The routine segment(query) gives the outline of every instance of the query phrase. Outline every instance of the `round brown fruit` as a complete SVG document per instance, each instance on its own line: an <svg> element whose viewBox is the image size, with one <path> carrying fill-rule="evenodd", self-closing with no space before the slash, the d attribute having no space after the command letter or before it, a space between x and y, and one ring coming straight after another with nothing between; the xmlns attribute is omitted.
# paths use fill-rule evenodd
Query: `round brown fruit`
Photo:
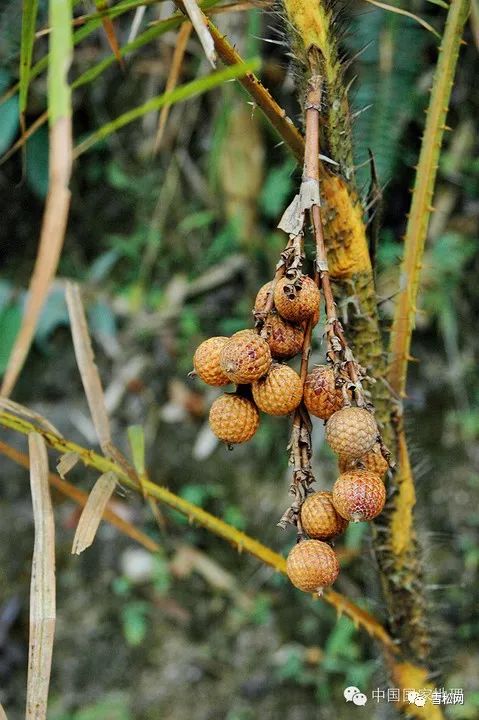
<svg viewBox="0 0 479 720"><path fill-rule="evenodd" d="M332 496L331 492L325 491L320 491L308 496L301 507L300 516L301 524L303 529L309 537L320 540L327 540L343 533L349 524L336 510L332 502Z"/></svg>
<svg viewBox="0 0 479 720"><path fill-rule="evenodd" d="M212 404L209 415L209 420L210 426L215 435L221 440L229 444L236 444L248 441L255 433L259 424L259 414L255 405L251 400L233 393L225 393L216 399Z"/></svg>
<svg viewBox="0 0 479 720"><path fill-rule="evenodd" d="M379 434L376 422L372 414L364 408L354 407L346 407L336 412L331 416L326 425L326 441L335 453L346 458L360 458L372 449L377 440Z"/></svg>
<svg viewBox="0 0 479 720"><path fill-rule="evenodd" d="M358 460L353 460L340 456L338 459L339 470L342 473L355 468L368 470L374 473L383 479L389 467L387 460L382 455L379 443L377 443L369 452Z"/></svg>
<svg viewBox="0 0 479 720"><path fill-rule="evenodd" d="M208 339L201 343L196 350L193 359L194 369L196 373L201 380L209 385L216 386L222 386L231 383L229 379L224 373L220 365L220 353L228 339L227 337L217 336Z"/></svg>
<svg viewBox="0 0 479 720"><path fill-rule="evenodd" d="M252 384L252 389L253 397L259 409L268 414L276 416L287 415L297 408L301 401L302 397L302 384L300 376L289 366L273 362L267 375Z"/></svg>
<svg viewBox="0 0 479 720"><path fill-rule="evenodd" d="M256 297L254 305L254 312L263 312L269 296L272 290L273 282L269 281L262 286L259 290Z"/></svg>
<svg viewBox="0 0 479 720"><path fill-rule="evenodd" d="M324 420L328 420L333 414L342 408L344 401L342 392L335 384L335 376L333 370L327 366L318 366L311 371L306 377L304 389L304 400L306 407L311 414Z"/></svg>
<svg viewBox="0 0 479 720"><path fill-rule="evenodd" d="M353 470L340 475L333 486L332 495L333 504L338 513L344 518L354 522L371 520L380 514L385 504L386 495L384 483L378 475L366 470Z"/></svg>
<svg viewBox="0 0 479 720"><path fill-rule="evenodd" d="M331 585L337 578L339 571L339 565L336 555L330 546L324 542L313 539L302 541L294 546L287 557L287 575L294 586L305 592L315 592L320 595L324 587Z"/></svg>
<svg viewBox="0 0 479 720"><path fill-rule="evenodd" d="M220 366L225 375L233 382L237 384L248 384L255 381L266 374L272 362L269 345L254 330L243 330L233 335L224 345L220 353Z"/></svg>
<svg viewBox="0 0 479 720"><path fill-rule="evenodd" d="M272 356L279 359L288 359L293 357L301 351L304 339L304 330L298 326L289 323L275 312L271 312L266 318L263 331L265 339L269 345Z"/></svg>
<svg viewBox="0 0 479 720"><path fill-rule="evenodd" d="M320 292L315 282L308 276L302 275L297 282L293 281L286 277L281 278L276 284L274 294L274 302L277 310L283 318L295 322L300 322L307 320L319 310L320 298Z"/></svg>

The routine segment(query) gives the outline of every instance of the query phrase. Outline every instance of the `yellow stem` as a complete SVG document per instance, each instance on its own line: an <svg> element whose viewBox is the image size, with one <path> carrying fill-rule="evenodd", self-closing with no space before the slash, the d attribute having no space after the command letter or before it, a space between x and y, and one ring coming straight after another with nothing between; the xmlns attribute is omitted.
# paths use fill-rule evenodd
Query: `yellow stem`
<svg viewBox="0 0 479 720"><path fill-rule="evenodd" d="M469 0L453 0L450 5L433 82L425 129L421 149L404 243L404 254L400 274L402 288L397 298L390 340L391 361L388 374L389 382L394 391L401 397L405 397L408 362L410 358L411 335L415 325L417 299L422 261L430 216L433 209L432 200L448 107L459 51L464 24L468 16L470 4Z"/></svg>
<svg viewBox="0 0 479 720"><path fill-rule="evenodd" d="M281 574L286 575L286 562L284 557L243 532L237 530L227 523L192 503L176 495L164 487L158 485L145 477L140 481L133 481L119 465L95 452L59 436L9 412L0 411L0 425L20 433L27 435L31 432L37 432L43 437L49 446L61 453L72 452L76 453L84 464L101 472L113 471L122 483L138 493L145 491L148 496L161 502L178 511L214 534L228 541L240 551L246 551ZM370 614L337 592L329 590L324 593L323 598L336 609L338 613L343 613L350 617L355 624L362 627L373 637L380 642L388 653L397 654L397 646L380 623Z"/></svg>

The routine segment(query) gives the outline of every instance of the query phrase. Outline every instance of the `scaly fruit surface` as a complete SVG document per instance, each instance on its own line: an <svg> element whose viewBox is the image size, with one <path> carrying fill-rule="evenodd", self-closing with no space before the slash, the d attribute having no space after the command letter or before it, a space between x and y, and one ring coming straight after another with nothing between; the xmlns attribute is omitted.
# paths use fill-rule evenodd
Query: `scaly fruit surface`
<svg viewBox="0 0 479 720"><path fill-rule="evenodd" d="M267 302L269 294L272 289L273 282L269 281L262 286L259 290L256 297L254 305L254 309L256 312L260 312L264 311L265 306Z"/></svg>
<svg viewBox="0 0 479 720"><path fill-rule="evenodd" d="M259 414L255 405L251 400L234 393L225 393L215 400L210 408L209 419L210 426L215 435L221 440L229 444L238 444L247 441L253 436L257 429L259 424Z"/></svg>
<svg viewBox="0 0 479 720"><path fill-rule="evenodd" d="M319 311L320 297L320 292L315 282L308 276L302 275L298 281L294 282L286 277L281 278L276 284L274 292L274 299L275 307L282 317L288 320L296 322L301 322L307 320L317 312Z"/></svg>
<svg viewBox="0 0 479 720"><path fill-rule="evenodd" d="M341 473L357 468L358 469L365 469L374 473L383 479L389 467L388 463L382 454L379 443L377 443L370 451L360 458L356 460L340 456L338 459L338 465Z"/></svg>
<svg viewBox="0 0 479 720"><path fill-rule="evenodd" d="M222 386L231 382L220 367L220 353L229 338L221 336L217 336L208 339L201 343L196 350L193 359L194 369L196 373L201 380L209 385L216 386Z"/></svg>
<svg viewBox="0 0 479 720"><path fill-rule="evenodd" d="M273 363L270 368L266 376L253 383L252 388L253 397L259 409L268 414L276 416L287 415L297 408L301 401L302 397L302 384L300 376L293 369L286 365Z"/></svg>
<svg viewBox="0 0 479 720"><path fill-rule="evenodd" d="M255 381L266 374L272 362L271 353L268 343L253 330L243 330L233 335L225 344L220 353L220 366L225 375L233 382L237 384L248 384Z"/></svg>
<svg viewBox="0 0 479 720"><path fill-rule="evenodd" d="M376 422L372 414L364 408L354 407L346 407L336 412L331 416L326 425L326 440L333 451L338 455L347 458L360 458L372 449L378 438L379 433Z"/></svg>
<svg viewBox="0 0 479 720"><path fill-rule="evenodd" d="M386 497L385 485L379 476L367 470L353 470L341 474L333 486L332 495L333 504L338 513L346 519L354 522L371 520L380 514L384 506Z"/></svg>
<svg viewBox="0 0 479 720"><path fill-rule="evenodd" d="M281 359L289 359L301 352L304 339L304 332L302 328L288 322L275 312L271 312L266 318L263 331L265 339L270 348L271 354L274 358Z"/></svg>
<svg viewBox="0 0 479 720"><path fill-rule="evenodd" d="M336 388L334 371L328 366L320 366L313 369L306 377L304 389L304 401L307 408L311 414L324 420L328 420L334 413L342 408L344 401L341 389Z"/></svg>
<svg viewBox="0 0 479 720"><path fill-rule="evenodd" d="M324 542L313 539L302 541L295 545L290 552L287 559L287 574L293 585L304 592L316 592L321 595L323 588L332 584L337 578L339 571L339 565L336 555L330 546Z"/></svg>
<svg viewBox="0 0 479 720"><path fill-rule="evenodd" d="M333 504L331 492L325 491L320 491L308 496L301 506L300 517L302 528L310 538L321 540L327 540L343 533L349 524L336 510Z"/></svg>

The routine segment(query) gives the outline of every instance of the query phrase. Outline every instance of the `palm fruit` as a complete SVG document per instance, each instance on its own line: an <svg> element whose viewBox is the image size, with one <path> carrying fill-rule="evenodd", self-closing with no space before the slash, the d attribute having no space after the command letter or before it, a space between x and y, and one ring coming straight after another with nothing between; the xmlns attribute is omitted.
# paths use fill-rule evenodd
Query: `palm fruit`
<svg viewBox="0 0 479 720"><path fill-rule="evenodd" d="M367 470L353 470L341 474L334 484L332 492L332 501L337 512L344 518L354 522L370 520L380 514L384 506L386 497L385 485L379 476Z"/></svg>
<svg viewBox="0 0 479 720"><path fill-rule="evenodd" d="M273 363L265 377L258 380L252 384L252 391L255 402L259 409L268 414L276 416L286 415L296 409L301 402L303 391L301 378L293 369L286 365Z"/></svg>
<svg viewBox="0 0 479 720"><path fill-rule="evenodd" d="M220 353L228 338L221 336L217 336L208 339L201 343L196 350L193 359L194 369L197 375L206 383L213 386L222 386L231 383L229 379L224 373L220 365Z"/></svg>
<svg viewBox="0 0 479 720"><path fill-rule="evenodd" d="M306 378L304 388L304 400L306 407L311 414L324 420L328 420L335 412L342 408L344 401L342 392L335 384L335 376L333 370L327 366L318 366L309 373Z"/></svg>
<svg viewBox="0 0 479 720"><path fill-rule="evenodd" d="M344 532L348 523L336 510L332 502L332 496L331 492L325 491L320 491L308 496L301 506L300 515L301 525L303 529L309 537L320 540L326 540L334 537Z"/></svg>
<svg viewBox="0 0 479 720"><path fill-rule="evenodd" d="M326 440L331 448L337 455L352 459L360 458L372 449L377 440L379 433L376 422L372 414L363 408L355 407L346 407L334 413L326 424Z"/></svg>
<svg viewBox="0 0 479 720"><path fill-rule="evenodd" d="M266 374L272 362L270 348L266 341L253 330L244 330L234 334L224 345L220 353L220 367L230 381L239 384L248 384L258 379Z"/></svg>
<svg viewBox="0 0 479 720"><path fill-rule="evenodd" d="M287 557L287 575L294 586L305 592L315 592L320 595L324 587L331 585L337 578L339 571L339 564L335 553L327 543L313 539L302 541L294 546Z"/></svg>
<svg viewBox="0 0 479 720"><path fill-rule="evenodd" d="M382 455L379 443L377 443L369 452L358 460L353 460L340 456L338 460L339 469L341 473L348 471L357 467L371 471L383 479L389 467L387 460Z"/></svg>
<svg viewBox="0 0 479 720"><path fill-rule="evenodd" d="M281 359L289 359L301 352L304 339L304 330L298 326L289 323L276 313L272 312L268 316L265 321L263 330L264 336L270 348L271 354L274 358Z"/></svg>
<svg viewBox="0 0 479 720"><path fill-rule="evenodd" d="M210 426L215 435L221 440L229 444L237 444L247 441L253 436L257 429L259 424L259 413L254 403L250 400L235 393L225 393L216 399L212 404L209 415L209 420Z"/></svg>
<svg viewBox="0 0 479 720"><path fill-rule="evenodd" d="M262 312L264 309L270 292L272 288L273 282L269 281L262 286L259 290L256 297L254 305L254 311L258 312Z"/></svg>
<svg viewBox="0 0 479 720"><path fill-rule="evenodd" d="M288 320L296 322L301 322L310 318L319 309L320 297L320 292L315 282L308 276L302 275L297 283L286 277L281 278L276 284L274 292L274 299L275 307L282 317Z"/></svg>

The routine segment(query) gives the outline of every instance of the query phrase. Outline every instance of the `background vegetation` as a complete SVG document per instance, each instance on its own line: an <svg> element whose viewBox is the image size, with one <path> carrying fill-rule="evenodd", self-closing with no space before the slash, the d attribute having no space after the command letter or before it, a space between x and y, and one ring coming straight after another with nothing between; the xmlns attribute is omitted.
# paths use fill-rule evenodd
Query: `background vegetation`
<svg viewBox="0 0 479 720"><path fill-rule="evenodd" d="M150 113L99 144L76 161L71 182L72 206L60 269L37 328L35 342L17 386L14 398L47 417L68 437L90 447L97 444L74 358L64 294L64 278L76 278L82 285L116 443L127 453L126 427L143 424L152 479L285 553L294 536L275 527L287 500L288 477L286 423L266 417L252 442L231 452L217 445L207 429L207 409L216 391L187 378L195 346L208 335L230 333L251 323L250 309L257 287L270 277L284 240L274 228L299 178L294 161L235 84L231 83L172 108L160 146L155 154L158 114ZM49 717L53 720L184 720L276 718L302 719L358 716L342 700L342 689L351 683L367 690L388 685L374 642L325 604L302 596L282 578L166 509L158 525L148 505L128 492L115 498L116 509L162 544L154 557L104 523L92 549L79 558L69 555L79 510L55 493L57 528L58 614ZM464 687L466 702L449 710L451 718L475 718L479 706L476 596L479 584L477 497L479 453L479 383L477 373L479 292L476 283L479 173L477 130L479 97L476 85L478 14L473 12L455 80L444 148L422 276L421 298L409 380L407 427L417 477L419 539L424 552L430 620L442 687ZM354 60L348 72L351 78L358 174L365 198L369 187L368 148L373 151L385 197L376 266L379 303L385 330L390 323L406 218L438 40L412 20L355 2L344 9L344 49ZM35 255L48 181L48 131L42 126L0 169L3 262L0 277L0 372L4 371L18 329ZM28 635L28 591L33 530L27 474L2 456L0 522L0 699L14 720L23 713ZM78 142L103 124L164 90L176 42L176 31L162 35L126 58L124 71L116 63L73 94L74 136ZM217 22L246 57L263 56L262 81L294 119L299 117L292 76L281 44L282 18L263 7L218 15ZM377 583L367 527L349 529L338 588L380 617L384 611L380 595L370 595ZM21 20L18 1L0 6L0 93L18 79ZM71 75L75 78L112 52L101 27L76 47ZM6 152L19 135L18 99L14 96L0 106L0 151ZM181 69L181 83L210 72L200 45L192 33ZM31 82L25 123L29 127L45 109L46 78L42 73ZM335 465L315 424L316 476L326 486L334 480ZM431 2L414 1L407 6L442 30L445 9ZM148 6L141 28L172 13L170 2ZM114 20L119 45L128 43L134 12ZM76 467L68 478L77 485L90 490L95 475ZM35 42L35 60L46 52L46 36ZM38 27L46 26L47 4L40 2ZM23 441L2 430L2 438L24 450ZM375 716L384 717L393 710L380 704ZM93 8L79 2L78 15ZM318 336L314 357L321 357Z"/></svg>

